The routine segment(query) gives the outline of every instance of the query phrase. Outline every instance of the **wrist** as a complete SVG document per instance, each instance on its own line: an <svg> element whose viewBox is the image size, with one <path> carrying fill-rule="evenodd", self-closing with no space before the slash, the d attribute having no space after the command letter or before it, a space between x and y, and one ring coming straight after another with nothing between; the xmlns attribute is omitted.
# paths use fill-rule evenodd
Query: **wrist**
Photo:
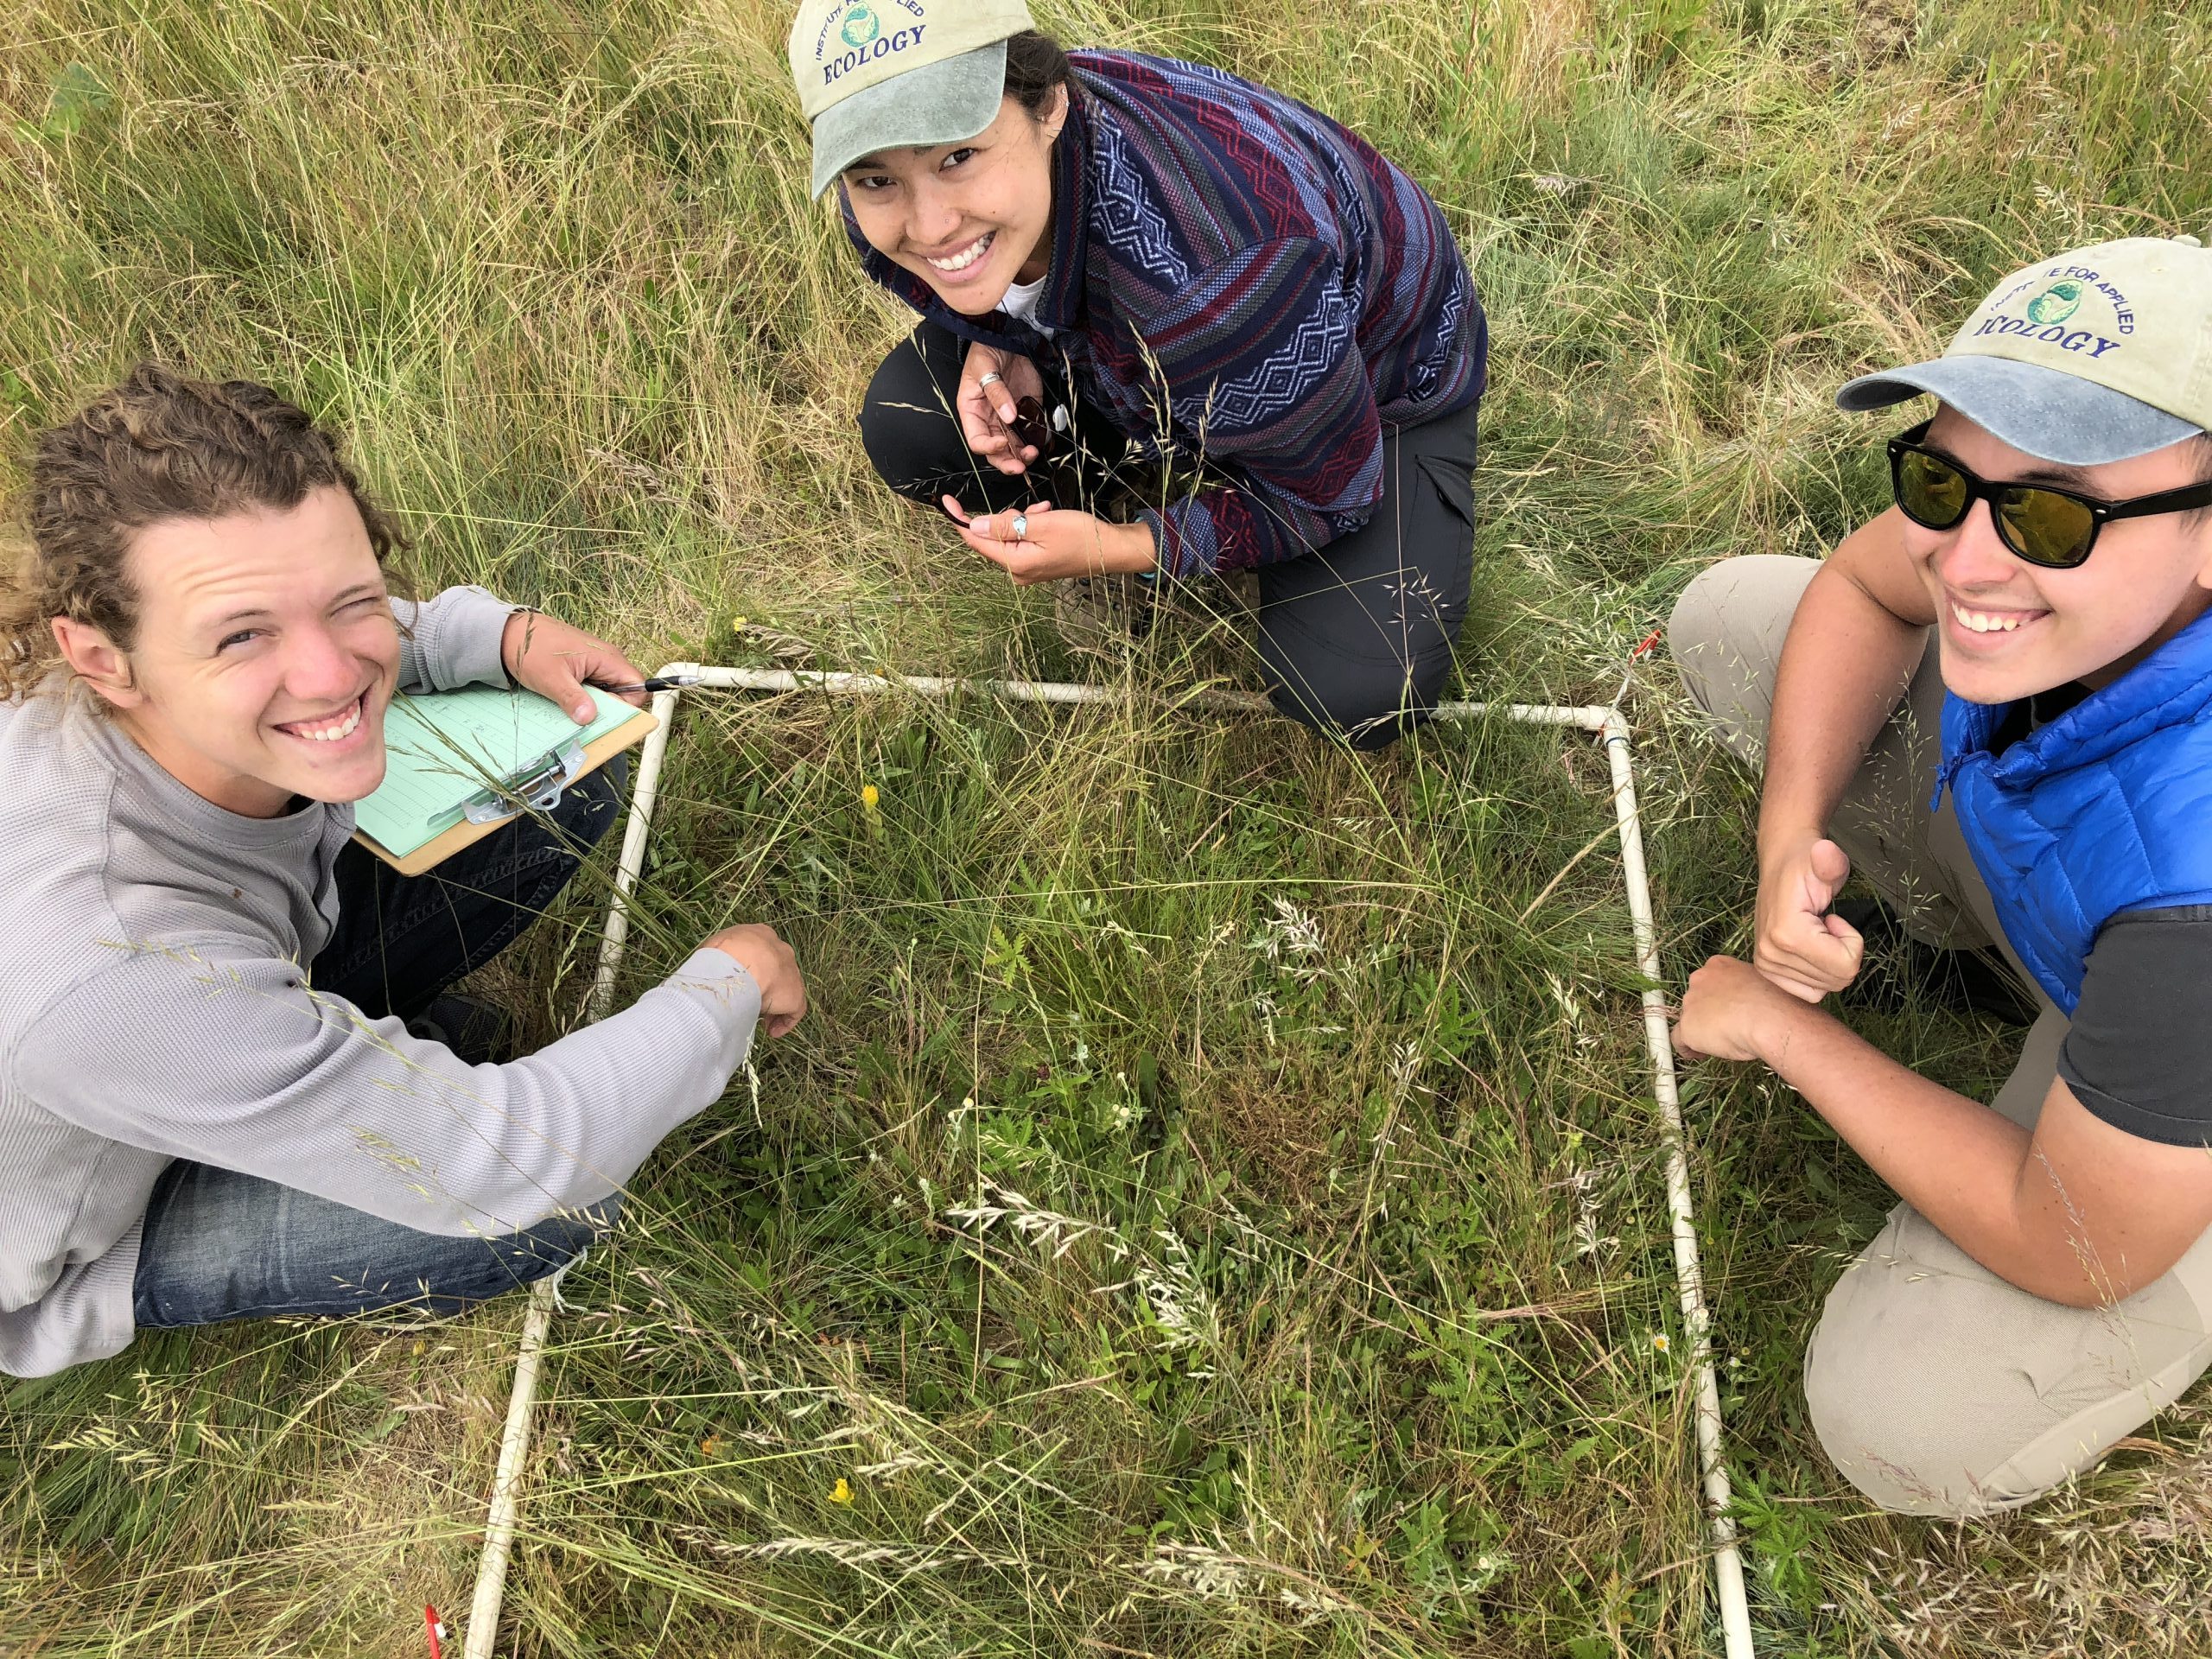
<svg viewBox="0 0 2212 1659"><path fill-rule="evenodd" d="M1154 570L1158 565L1157 550L1150 526L1141 519L1131 523L1107 525L1107 570L1122 573L1141 573Z"/></svg>
<svg viewBox="0 0 2212 1659"><path fill-rule="evenodd" d="M1756 859L1763 874L1802 854L1827 836L1825 824L1818 820L1807 820L1794 815L1785 818L1776 818L1763 815L1756 836Z"/></svg>
<svg viewBox="0 0 2212 1659"><path fill-rule="evenodd" d="M1756 1007L1748 1029L1749 1045L1760 1061L1778 1073L1782 1072L1793 1044L1815 1023L1829 1021L1832 1017L1815 1006L1767 983Z"/></svg>
<svg viewBox="0 0 2212 1659"><path fill-rule="evenodd" d="M520 605L513 607L504 622L500 639L499 653L501 666L511 682L519 684L518 661L531 624L530 620L544 614L536 606Z"/></svg>

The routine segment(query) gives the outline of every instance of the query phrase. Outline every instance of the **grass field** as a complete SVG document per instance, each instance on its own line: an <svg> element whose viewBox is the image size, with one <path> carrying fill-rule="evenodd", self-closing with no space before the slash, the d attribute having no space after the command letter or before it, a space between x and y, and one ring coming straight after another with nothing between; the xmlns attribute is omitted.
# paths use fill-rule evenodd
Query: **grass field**
<svg viewBox="0 0 2212 1659"><path fill-rule="evenodd" d="M1497 725L1439 732L1364 760L1274 724L1128 714L697 701L673 750L631 989L727 920L775 920L811 970L817 1012L640 1173L625 1236L573 1277L550 1362L502 1651L530 1656L1678 1656L1714 1651L1656 1146L1602 762L1580 739ZM275 382L351 431L363 470L416 529L423 584L477 579L601 629L648 664L681 658L950 673L1066 673L1041 595L1017 595L868 474L851 421L872 366L903 329L804 194L804 137L782 70L783 7L741 0L15 0L0 22L0 487L16 491L28 434L143 353ZM1821 550L1881 499L1880 423L1835 414L1828 395L1856 367L1934 349L1994 276L2039 251L2212 221L2212 13L2177 0L1071 0L1038 9L1061 35L1212 60L1296 93L1361 130L1437 194L1471 256L1494 333L1467 686L1474 696L1603 701L1691 572L1726 554ZM118 1360L7 1389L0 1415L0 1653L419 1656L422 1603L465 1609L520 1306L429 1330L255 1327L141 1341ZM1776 1655L2203 1653L2212 1445L2188 1408L2076 1487L2007 1523L1945 1529L1870 1515L1808 1438L1796 1364L1826 1287L1886 1207L1879 1185L1785 1090L1745 1071L1696 1077L1688 1110L1758 1626ZM1668 971L1745 938L1751 786L1682 721L1662 652L1630 676ZM602 869L495 976L543 1034L579 1020L606 898ZM1911 1007L1855 1020L1934 1076L1979 1090L2003 1072L2010 1034ZM1152 642L1128 672L1166 689L1253 676L1234 639L1190 624Z"/></svg>

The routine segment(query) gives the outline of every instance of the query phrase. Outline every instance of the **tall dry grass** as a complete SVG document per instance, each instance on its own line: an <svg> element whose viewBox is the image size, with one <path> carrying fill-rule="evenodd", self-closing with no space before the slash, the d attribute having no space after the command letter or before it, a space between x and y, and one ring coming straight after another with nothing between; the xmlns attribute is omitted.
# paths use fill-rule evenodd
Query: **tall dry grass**
<svg viewBox="0 0 2212 1659"><path fill-rule="evenodd" d="M795 936L817 981L817 1015L641 1173L626 1237L575 1278L552 1357L504 1650L526 1654L1690 1654L1710 1644L1671 1285L1617 872L1602 849L1545 890L1605 823L1604 767L1556 735L1478 727L1362 760L1271 727L1175 715L700 702L686 712L656 836L635 982L722 920L766 915ZM906 321L865 288L804 177L775 5L545 0L27 0L0 20L0 488L17 482L25 435L143 353L273 380L343 423L372 480L417 527L425 581L479 580L602 629L639 656L965 672L1063 671L1046 617L874 484L850 423L868 373ZM1435 192L1473 260L1494 330L1469 686L1534 700L1607 696L1690 571L1737 551L1819 551L1879 499L1878 429L1833 412L1831 389L1856 367L1930 349L1994 275L2041 250L2207 218L2208 18L2183 4L1882 0L1309 0L1046 5L1064 36L1204 58L1281 86L1357 126ZM465 1605L516 1315L420 1330L262 1327L143 1339L119 1360L7 1391L0 1414L0 1648L48 1654L417 1654L419 1605ZM1957 1534L1869 1516L1810 1445L1796 1371L1821 1295L1886 1202L1852 1156L1770 1084L1712 1076L1692 1103L1758 1624L1776 1653L2197 1652L2205 1645L2197 1414L2024 1519ZM1631 674L1669 965L1742 937L1749 788L1675 719L1663 663ZM605 894L599 872L497 980L544 1033L577 1019ZM2002 1071L2009 1037L1912 1007L1866 1027L1933 1074L1979 1088ZM1180 629L1128 666L1147 684L1250 672L1239 648Z"/></svg>

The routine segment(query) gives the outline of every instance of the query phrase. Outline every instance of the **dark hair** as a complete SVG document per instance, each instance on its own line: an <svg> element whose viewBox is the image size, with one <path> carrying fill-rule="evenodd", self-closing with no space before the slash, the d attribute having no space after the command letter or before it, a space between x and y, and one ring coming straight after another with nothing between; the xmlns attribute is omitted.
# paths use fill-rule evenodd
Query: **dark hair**
<svg viewBox="0 0 2212 1659"><path fill-rule="evenodd" d="M2212 484L2212 434L2200 433L2191 442L2191 450L2196 461L2196 475L2194 482ZM2196 509L2183 516L2183 527L2185 531L2193 532L2203 527L2212 514L2212 507Z"/></svg>
<svg viewBox="0 0 2212 1659"><path fill-rule="evenodd" d="M1007 54L1003 94L1015 99L1033 118L1042 119L1050 110L1054 89L1072 83L1072 69L1066 54L1053 37L1032 29L1012 35L1006 41Z"/></svg>
<svg viewBox="0 0 2212 1659"><path fill-rule="evenodd" d="M340 486L358 508L378 563L406 543L392 520L367 498L340 454L337 441L301 409L255 382L198 380L155 364L143 363L64 423L39 435L32 461L29 512L31 542L13 582L0 581L0 699L28 694L57 665L50 620L62 615L97 628L121 650L133 644L140 597L130 580L125 559L136 531L171 518L213 518L256 508L289 510L317 487Z"/></svg>

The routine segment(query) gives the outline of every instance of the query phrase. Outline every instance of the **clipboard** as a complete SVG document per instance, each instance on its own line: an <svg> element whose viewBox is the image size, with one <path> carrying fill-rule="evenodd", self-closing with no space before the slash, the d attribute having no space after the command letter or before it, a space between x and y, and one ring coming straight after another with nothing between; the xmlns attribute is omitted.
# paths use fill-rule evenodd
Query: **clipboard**
<svg viewBox="0 0 2212 1659"><path fill-rule="evenodd" d="M530 810L550 810L570 785L642 740L659 724L654 716L590 687L601 716L589 728L577 727L569 716L534 693L473 687L454 692L416 695L397 701L386 713L387 746L393 760L384 785L358 804L354 841L404 875L420 875ZM362 818L385 828L403 823L407 828L387 845ZM572 735L547 746L535 740L563 726ZM436 829L418 842L416 831Z"/></svg>

